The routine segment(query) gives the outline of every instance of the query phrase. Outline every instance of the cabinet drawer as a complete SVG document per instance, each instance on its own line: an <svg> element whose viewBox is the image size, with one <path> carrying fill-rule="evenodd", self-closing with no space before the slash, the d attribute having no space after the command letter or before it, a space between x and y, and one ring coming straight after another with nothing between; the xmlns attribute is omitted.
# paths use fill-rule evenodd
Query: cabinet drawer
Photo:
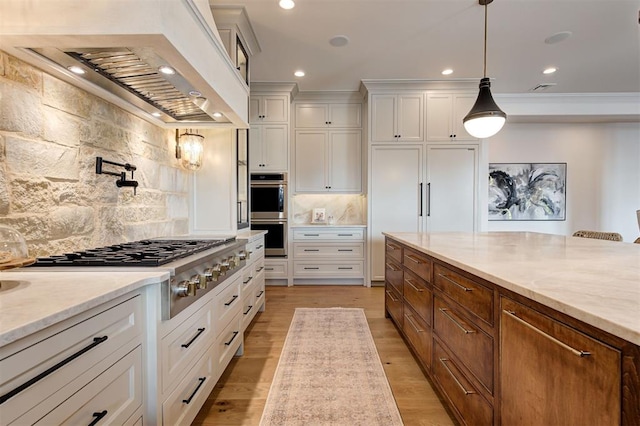
<svg viewBox="0 0 640 426"><path fill-rule="evenodd" d="M57 333L2 360L2 367L0 371L0 395L5 395L13 391L17 392L3 403L3 422L8 423L34 406L34 401L43 401L51 396L58 404L76 391L72 386L64 387L69 383L90 369L96 364L141 334L142 330L142 303L140 295L102 311L97 310L96 314L76 324L69 320L69 328ZM28 382L52 368L56 369L35 383L20 390Z"/></svg>
<svg viewBox="0 0 640 426"><path fill-rule="evenodd" d="M355 258L364 258L364 243L340 244L341 245L331 244L296 243L294 243L294 257L297 259L324 257Z"/></svg>
<svg viewBox="0 0 640 426"><path fill-rule="evenodd" d="M489 402L483 398L467 379L445 350L434 339L434 356L432 368L434 377L445 395L451 402L452 407L461 420L461 423L468 425L493 425L493 409Z"/></svg>
<svg viewBox="0 0 640 426"><path fill-rule="evenodd" d="M421 318L425 322L430 325L431 323L432 297L432 293L427 283L413 274L407 271L404 272L403 291L404 299Z"/></svg>
<svg viewBox="0 0 640 426"><path fill-rule="evenodd" d="M323 240L338 241L352 241L356 240L360 241L364 241L364 228L320 228L318 229L294 229L293 234L294 240L302 240L319 241Z"/></svg>
<svg viewBox="0 0 640 426"><path fill-rule="evenodd" d="M242 281L236 277L227 287L214 297L214 305L213 320L216 325L216 337L219 336L223 329L235 316L241 312L242 299L241 296L241 289Z"/></svg>
<svg viewBox="0 0 640 426"><path fill-rule="evenodd" d="M426 366L430 367L431 363L431 359L432 339L431 330L427 323L415 313L415 311L408 306L404 304L403 312L404 318L402 328L404 333L418 356Z"/></svg>
<svg viewBox="0 0 640 426"><path fill-rule="evenodd" d="M430 259L425 255L414 250L405 247L403 250L403 265L412 271L421 278L427 282L431 282L431 277L432 263Z"/></svg>
<svg viewBox="0 0 640 426"><path fill-rule="evenodd" d="M243 339L243 335L241 331L241 313L237 314L220 334L220 335L214 344L216 356L214 367L219 374L222 374L233 356L242 343Z"/></svg>
<svg viewBox="0 0 640 426"><path fill-rule="evenodd" d="M248 254L248 261L251 262L255 259L260 259L258 258L264 257L264 239L260 237L260 239L250 242L246 245L246 250Z"/></svg>
<svg viewBox="0 0 640 426"><path fill-rule="evenodd" d="M387 260L385 264L385 278L386 282L394 287L401 297L403 294L403 271L401 267L397 264L391 261Z"/></svg>
<svg viewBox="0 0 640 426"><path fill-rule="evenodd" d="M386 256L391 258L399 263L402 263L402 246L396 243L391 240L387 239L385 246L385 250Z"/></svg>
<svg viewBox="0 0 640 426"><path fill-rule="evenodd" d="M294 261L294 277L319 278L332 278L355 277L359 277L363 276L363 262L310 262Z"/></svg>
<svg viewBox="0 0 640 426"><path fill-rule="evenodd" d="M453 271L437 263L434 268L434 285L452 299L492 326L494 321L493 314L494 303L492 290Z"/></svg>
<svg viewBox="0 0 640 426"><path fill-rule="evenodd" d="M434 324L435 332L440 338L472 373L486 388L493 395L493 384L494 370L493 366L494 354L494 343L492 338L445 303L442 299L435 297Z"/></svg>
<svg viewBox="0 0 640 426"><path fill-rule="evenodd" d="M187 372L184 378L176 387L162 405L162 424L167 425L183 425L190 424L195 417L211 391L220 374L215 369L215 352L213 344L209 349L191 370Z"/></svg>
<svg viewBox="0 0 640 426"><path fill-rule="evenodd" d="M64 425L90 424L94 421L99 420L96 424L122 424L133 415L142 404L142 374L141 347L139 346L131 352L125 356L68 399L54 410L34 424L51 425L49 424Z"/></svg>
<svg viewBox="0 0 640 426"><path fill-rule="evenodd" d="M215 337L212 321L213 314L211 309L211 305L207 304L198 310L170 333L163 338L161 344L162 390L166 391L170 385L174 384L193 363L208 346Z"/></svg>
<svg viewBox="0 0 640 426"><path fill-rule="evenodd" d="M288 260L265 260L265 279L284 279L288 278Z"/></svg>
<svg viewBox="0 0 640 426"><path fill-rule="evenodd" d="M402 297L398 295L394 289L387 283L385 291L385 306L387 311L396 323L399 328L402 329L403 323L403 304Z"/></svg>

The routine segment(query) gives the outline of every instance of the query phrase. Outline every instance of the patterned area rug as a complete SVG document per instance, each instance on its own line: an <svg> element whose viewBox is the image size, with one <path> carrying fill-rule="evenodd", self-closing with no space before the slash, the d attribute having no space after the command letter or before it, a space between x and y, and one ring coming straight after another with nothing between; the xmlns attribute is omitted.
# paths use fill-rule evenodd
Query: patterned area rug
<svg viewBox="0 0 640 426"><path fill-rule="evenodd" d="M392 426L403 424L379 357L363 310L355 308L331 308L327 309L297 308L291 323L265 406L260 425L265 426L302 425L325 426L368 425Z"/></svg>

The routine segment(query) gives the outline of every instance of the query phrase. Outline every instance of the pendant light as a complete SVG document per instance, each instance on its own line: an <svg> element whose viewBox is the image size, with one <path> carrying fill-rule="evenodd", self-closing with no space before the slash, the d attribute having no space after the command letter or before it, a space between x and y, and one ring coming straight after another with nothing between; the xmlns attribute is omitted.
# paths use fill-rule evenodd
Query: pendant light
<svg viewBox="0 0 640 426"><path fill-rule="evenodd" d="M463 121L465 129L470 135L480 139L491 137L500 131L506 120L506 114L498 107L493 98L490 89L491 84L490 79L486 77L487 25L487 5L494 0L479 0L479 4L484 6L485 10L484 41L484 73L479 85L479 92L477 100L468 114L464 117Z"/></svg>

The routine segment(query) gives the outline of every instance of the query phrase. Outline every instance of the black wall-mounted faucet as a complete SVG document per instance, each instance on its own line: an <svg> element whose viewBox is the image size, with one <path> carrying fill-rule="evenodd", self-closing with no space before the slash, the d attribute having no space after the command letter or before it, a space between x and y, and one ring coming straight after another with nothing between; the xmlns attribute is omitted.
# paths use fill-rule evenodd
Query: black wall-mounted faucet
<svg viewBox="0 0 640 426"><path fill-rule="evenodd" d="M106 174L120 177L116 181L116 185L118 188L123 187L132 187L134 190L134 195L136 195L136 189L138 186L138 182L135 180L133 180L134 175L134 171L137 170L136 166L129 163L123 164L105 160L101 157L96 157L96 174ZM103 170L103 164L108 164L117 166L122 167L127 171L131 171L131 180L127 180L126 172L115 172L107 171Z"/></svg>

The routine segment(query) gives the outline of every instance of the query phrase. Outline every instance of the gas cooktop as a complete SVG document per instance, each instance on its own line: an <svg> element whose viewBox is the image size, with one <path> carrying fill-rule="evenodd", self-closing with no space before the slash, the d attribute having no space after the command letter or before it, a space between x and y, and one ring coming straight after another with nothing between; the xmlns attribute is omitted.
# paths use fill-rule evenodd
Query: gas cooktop
<svg viewBox="0 0 640 426"><path fill-rule="evenodd" d="M81 251L46 257L37 258L35 263L30 267L80 266L157 266L166 264L178 259L183 258L214 247L236 240L232 237L227 239L187 240L172 239L154 240L142 240Z"/></svg>

